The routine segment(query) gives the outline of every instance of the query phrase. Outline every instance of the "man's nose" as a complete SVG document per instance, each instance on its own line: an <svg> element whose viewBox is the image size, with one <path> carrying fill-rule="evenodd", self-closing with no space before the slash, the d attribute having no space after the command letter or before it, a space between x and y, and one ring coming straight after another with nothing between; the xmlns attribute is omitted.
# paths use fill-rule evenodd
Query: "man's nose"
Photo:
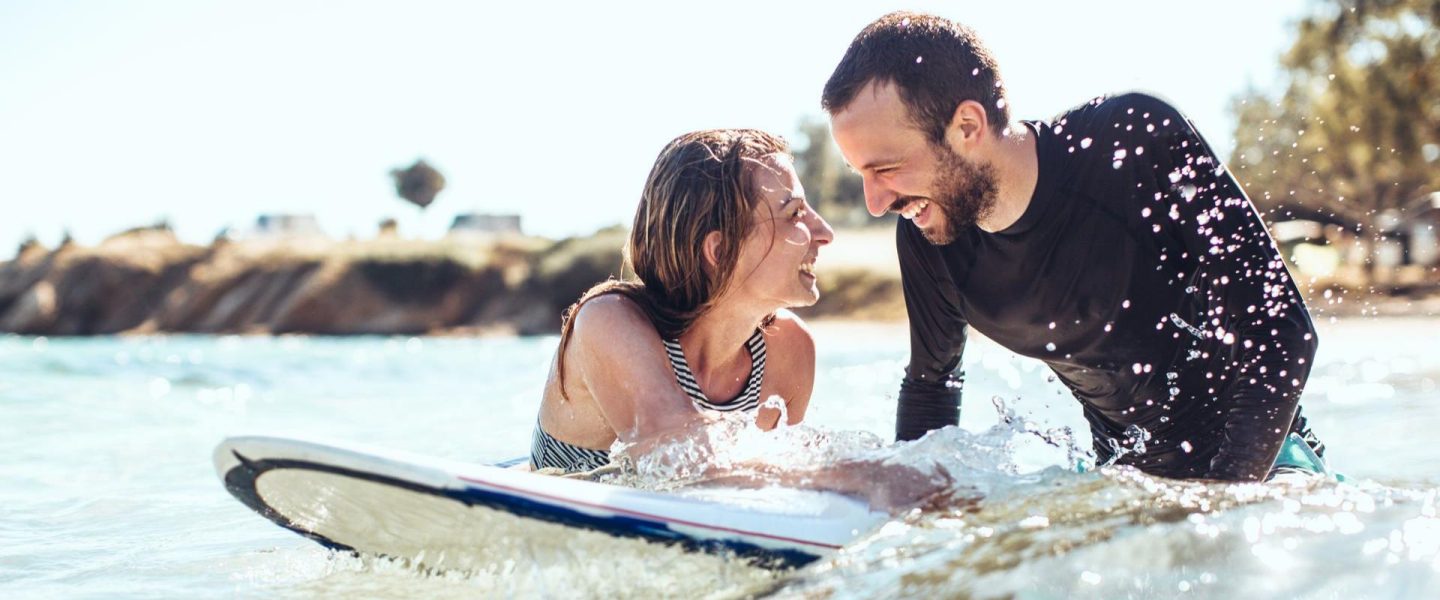
<svg viewBox="0 0 1440 600"><path fill-rule="evenodd" d="M893 203L895 195L890 191L881 186L870 177L863 177L862 181L867 210L873 217L880 217L884 215Z"/></svg>

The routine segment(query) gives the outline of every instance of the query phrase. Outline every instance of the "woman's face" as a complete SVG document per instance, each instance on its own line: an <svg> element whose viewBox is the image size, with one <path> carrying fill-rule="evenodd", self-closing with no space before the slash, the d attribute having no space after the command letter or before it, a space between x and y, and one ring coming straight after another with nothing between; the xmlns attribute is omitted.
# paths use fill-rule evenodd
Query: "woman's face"
<svg viewBox="0 0 1440 600"><path fill-rule="evenodd" d="M773 304L775 308L812 305L820 298L814 267L819 248L833 239L834 232L828 224L807 202L803 188L789 156L782 154L771 154L751 164L751 181L756 192L756 201L751 213L755 225L747 239L743 242L734 274L737 279L733 291L737 297Z"/></svg>

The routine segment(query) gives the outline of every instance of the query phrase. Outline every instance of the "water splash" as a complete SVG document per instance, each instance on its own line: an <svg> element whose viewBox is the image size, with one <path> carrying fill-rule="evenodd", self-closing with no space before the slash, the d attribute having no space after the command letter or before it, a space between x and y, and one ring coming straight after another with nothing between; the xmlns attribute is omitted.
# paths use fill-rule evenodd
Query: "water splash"
<svg viewBox="0 0 1440 600"><path fill-rule="evenodd" d="M894 521L783 586L778 597L1068 597L1171 597L1182 591L1193 597L1220 598L1261 595L1283 597L1318 595L1339 597L1408 596L1440 584L1440 519L1436 519L1437 490L1411 490L1310 480L1281 484L1233 484L1178 481L1150 476L1130 468L1113 468L1080 475L1053 468L994 491L975 505Z"/></svg>
<svg viewBox="0 0 1440 600"><path fill-rule="evenodd" d="M1041 422L1021 416L998 395L992 399L996 416L994 425L977 433L954 426L936 430L916 441L888 444L871 432L837 431L803 424L762 430L749 415L725 415L701 428L695 435L677 437L644 449L618 442L610 451L622 468L604 477L604 482L656 491L672 492L712 485L812 487L856 495L902 507L908 497L946 498L946 506L961 506L1011 485L1027 471L1016 461L1016 447L1034 441L1059 451L1047 457L1046 465L1062 465L1070 471L1094 464L1094 453L1081 446L1086 442L1069 427L1047 427ZM862 469L872 477L867 490L849 490L833 487L835 470ZM897 490L888 496L883 493L888 486ZM776 398L766 404L778 409Z"/></svg>

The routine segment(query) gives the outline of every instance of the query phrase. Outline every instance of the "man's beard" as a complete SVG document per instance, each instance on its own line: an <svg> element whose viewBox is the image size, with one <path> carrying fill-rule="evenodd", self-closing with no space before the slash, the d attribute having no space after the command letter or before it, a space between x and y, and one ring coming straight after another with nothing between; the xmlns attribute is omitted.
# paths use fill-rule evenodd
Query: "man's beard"
<svg viewBox="0 0 1440 600"><path fill-rule="evenodd" d="M933 225L929 231L921 229L923 236L934 245L945 245L951 243L964 228L974 225L991 214L995 208L998 191L997 179L993 165L967 160L947 146L940 144L932 146L937 163L936 170L937 174L930 198L932 208L939 208L943 220Z"/></svg>

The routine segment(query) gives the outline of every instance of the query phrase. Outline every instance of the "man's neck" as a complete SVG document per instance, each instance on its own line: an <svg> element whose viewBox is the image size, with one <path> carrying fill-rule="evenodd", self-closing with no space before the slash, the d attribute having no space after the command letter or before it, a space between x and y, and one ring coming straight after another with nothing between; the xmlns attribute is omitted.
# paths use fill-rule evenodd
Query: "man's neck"
<svg viewBox="0 0 1440 600"><path fill-rule="evenodd" d="M995 168L997 180L997 195L995 207L988 216L977 224L982 230L992 233L1004 230L1019 220L1029 206L1038 181L1038 163L1035 133L1024 123L1017 123L997 141L993 158L990 162Z"/></svg>

